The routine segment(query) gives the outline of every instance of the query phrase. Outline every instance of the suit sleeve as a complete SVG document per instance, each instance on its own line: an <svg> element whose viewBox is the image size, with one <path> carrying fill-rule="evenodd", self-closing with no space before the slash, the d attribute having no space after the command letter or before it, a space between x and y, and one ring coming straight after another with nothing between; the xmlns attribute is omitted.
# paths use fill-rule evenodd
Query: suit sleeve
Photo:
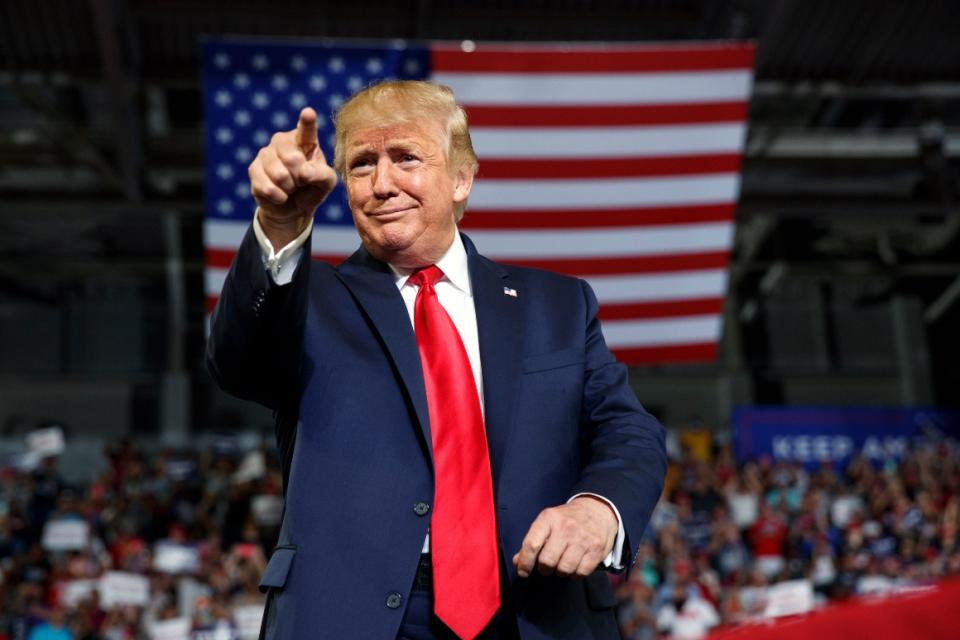
<svg viewBox="0 0 960 640"><path fill-rule="evenodd" d="M280 287L271 280L263 263L262 252L251 226L246 233L225 280L222 292L211 318L211 327L206 354L207 368L214 380L224 391L241 398L258 402L277 412L289 413L296 410L298 400L303 329L306 312L306 293L308 284L310 247L308 239L292 282Z"/></svg>
<svg viewBox="0 0 960 640"><path fill-rule="evenodd" d="M581 282L587 310L587 322L585 351L586 359L581 420L582 428L581 452L584 465L578 482L573 491L600 494L617 506L627 538L624 547L624 564L629 568L632 564L638 543L662 491L666 470L665 430L661 424L642 407L629 385L626 366L616 361L606 346L597 317L598 305L594 294L586 282Z"/></svg>

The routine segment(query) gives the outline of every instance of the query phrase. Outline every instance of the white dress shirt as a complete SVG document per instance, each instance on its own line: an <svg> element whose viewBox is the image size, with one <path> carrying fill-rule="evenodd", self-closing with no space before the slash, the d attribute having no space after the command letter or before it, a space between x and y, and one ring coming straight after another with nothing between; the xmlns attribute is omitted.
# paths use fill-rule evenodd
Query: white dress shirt
<svg viewBox="0 0 960 640"><path fill-rule="evenodd" d="M479 342L475 307L468 267L467 254L458 231L453 242L446 252L435 264L445 275L434 287L441 305L449 315L461 337L470 362L481 405L481 413L485 412ZM275 250L259 224L258 217L254 214L253 229L262 251L264 264L275 284L282 286L291 282L303 251L303 245L312 232L312 224L297 237L279 251ZM407 281L413 270L389 265L407 310L411 325L414 325L414 305L419 287ZM622 569L621 561L625 533L619 512L614 504L602 496L582 493L572 496L570 500L582 495L591 495L604 501L614 510L618 521L618 532L614 546L603 562L606 568ZM423 552L429 552L429 533L424 541Z"/></svg>

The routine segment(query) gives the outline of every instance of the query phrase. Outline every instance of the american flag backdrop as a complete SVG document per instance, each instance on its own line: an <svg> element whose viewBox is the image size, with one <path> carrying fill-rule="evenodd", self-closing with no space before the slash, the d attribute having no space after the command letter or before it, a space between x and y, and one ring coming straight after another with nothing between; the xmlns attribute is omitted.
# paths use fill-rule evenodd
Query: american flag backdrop
<svg viewBox="0 0 960 640"><path fill-rule="evenodd" d="M214 307L230 262L254 212L245 168L274 131L293 129L302 106L313 106L319 114L321 144L328 159L333 159L332 113L356 90L383 78L429 78L450 86L467 110L480 169L461 228L474 240L480 252L501 262L537 267L586 278L598 296L605 337L618 358L629 364L714 360L720 336L749 97L754 53L752 44L617 45L440 43L418 46L395 42L373 45L222 40L207 40L203 45L206 158L205 285L208 312ZM313 240L314 258L339 263L359 246L341 186L317 211Z"/></svg>

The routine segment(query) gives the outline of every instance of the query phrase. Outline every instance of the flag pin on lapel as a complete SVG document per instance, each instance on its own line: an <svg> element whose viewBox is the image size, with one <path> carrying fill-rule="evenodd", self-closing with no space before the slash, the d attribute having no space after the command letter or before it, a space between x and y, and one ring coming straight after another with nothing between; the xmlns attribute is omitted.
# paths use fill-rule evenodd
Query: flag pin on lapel
<svg viewBox="0 0 960 640"><path fill-rule="evenodd" d="M516 289L515 289L508 287L504 287L503 291L504 295L512 297L517 298L518 296Z"/></svg>

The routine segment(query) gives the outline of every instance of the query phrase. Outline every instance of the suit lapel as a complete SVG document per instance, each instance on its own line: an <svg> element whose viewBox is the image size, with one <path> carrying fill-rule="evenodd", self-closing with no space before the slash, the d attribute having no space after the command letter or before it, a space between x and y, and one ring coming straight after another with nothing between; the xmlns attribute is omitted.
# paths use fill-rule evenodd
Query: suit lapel
<svg viewBox="0 0 960 640"><path fill-rule="evenodd" d="M520 363L519 356L523 342L523 292L518 282L512 282L508 272L502 267L478 254L469 239L461 233L467 253L476 312L484 391L485 421L495 493L499 488L499 479L513 426L513 408L519 387ZM507 291L518 294L511 296Z"/></svg>
<svg viewBox="0 0 960 640"><path fill-rule="evenodd" d="M432 443L429 425L429 417L421 364L415 336L406 308L389 267L371 256L362 247L339 268L339 276L362 307L380 335L406 389L407 395L414 409L424 441L424 445L432 464Z"/></svg>

